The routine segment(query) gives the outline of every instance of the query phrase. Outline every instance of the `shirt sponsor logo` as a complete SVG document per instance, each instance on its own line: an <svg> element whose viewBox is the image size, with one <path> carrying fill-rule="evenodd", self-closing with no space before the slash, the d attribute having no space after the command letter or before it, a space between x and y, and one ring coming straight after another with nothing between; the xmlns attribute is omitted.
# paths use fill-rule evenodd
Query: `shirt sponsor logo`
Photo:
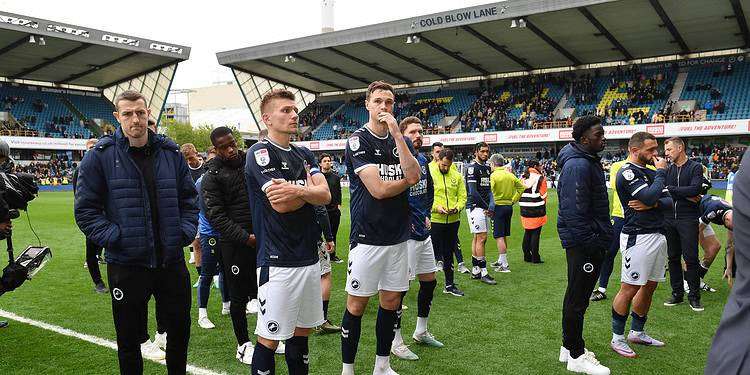
<svg viewBox="0 0 750 375"><path fill-rule="evenodd" d="M403 172L400 164L379 164L378 166L381 180L386 181L394 181L403 179Z"/></svg>

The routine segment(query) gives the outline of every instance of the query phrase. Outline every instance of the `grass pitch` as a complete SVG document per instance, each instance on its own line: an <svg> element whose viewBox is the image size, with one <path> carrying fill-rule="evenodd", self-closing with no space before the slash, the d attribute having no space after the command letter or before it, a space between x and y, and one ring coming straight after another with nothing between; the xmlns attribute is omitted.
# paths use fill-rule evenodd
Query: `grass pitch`
<svg viewBox="0 0 750 375"><path fill-rule="evenodd" d="M490 271L499 283L494 287L470 279L468 275L456 274L456 281L467 296L460 298L442 294L443 276L440 272L430 320L430 331L447 346L441 350L410 345L421 360L409 363L392 357L392 367L401 374L560 374L567 372L557 359L561 338L561 308L566 282L565 258L556 231L557 197L551 190L548 205L549 222L542 231L541 254L546 263L539 265L524 264L520 247L523 232L516 207L508 255L512 273L500 274ZM0 309L25 317L114 341L115 337L109 296L96 294L88 273L83 267L85 253L84 238L73 221L71 192L41 193L30 205L31 221L43 244L51 247L54 257L44 270L17 290L0 297ZM668 344L663 348L633 347L640 356L636 359L623 359L608 349L611 336L611 301L619 286L619 255L608 288L608 300L592 303L587 314L584 337L590 350L616 374L702 374L708 351L729 291L721 278L723 249L705 280L719 292L703 294L704 313L693 313L686 304L669 309L661 304L670 295L667 282L657 288L647 326L648 333ZM10 327L0 330L0 374L112 374L118 372L116 351L18 322L12 321ZM236 345L229 317L220 315L220 293L213 288L209 304L209 316L218 328L206 331L197 326L197 306L192 309L193 322L188 363L221 373L240 374L250 372L233 357ZM310 339L311 374L340 374L340 339L338 335L316 335ZM376 300L372 300L363 320L363 331L356 364L357 374L371 374L374 359ZM334 284L330 306L330 317L336 324L340 323L345 301L344 285L346 272L345 264L333 264ZM413 283L407 298L402 330L407 343L415 326L418 283ZM36 241L23 214L15 223L14 244L18 249ZM348 195L346 191L341 228L338 237L338 254L346 259L349 226ZM471 237L463 217L460 233L464 257L470 267ZM165 366L145 361L145 373L166 373ZM497 259L497 245L488 242L487 253L489 262ZM283 356L276 356L278 374L287 374ZM722 228L715 228L723 245L727 232ZM149 332L155 332L152 302ZM248 325L254 330L255 316L248 316ZM189 266L194 283L197 277L194 267ZM101 266L102 272L106 276L106 266Z"/></svg>

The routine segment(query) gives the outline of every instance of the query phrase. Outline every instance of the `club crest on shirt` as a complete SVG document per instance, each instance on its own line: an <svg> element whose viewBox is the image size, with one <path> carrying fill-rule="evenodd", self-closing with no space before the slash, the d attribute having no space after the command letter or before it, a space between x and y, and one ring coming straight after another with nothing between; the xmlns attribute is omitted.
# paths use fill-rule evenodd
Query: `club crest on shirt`
<svg viewBox="0 0 750 375"><path fill-rule="evenodd" d="M635 177L633 171L629 169L625 169L623 172L623 177L628 181L632 181L634 178Z"/></svg>
<svg viewBox="0 0 750 375"><path fill-rule="evenodd" d="M349 138L349 147L351 151L357 151L360 147L360 141L358 136L351 136L353 137Z"/></svg>
<svg viewBox="0 0 750 375"><path fill-rule="evenodd" d="M254 155L256 162L259 166L266 166L270 163L270 158L269 153L267 149L266 150L265 148L254 151Z"/></svg>
<svg viewBox="0 0 750 375"><path fill-rule="evenodd" d="M470 175L474 173L474 167L468 167L467 171L467 175L468 174Z"/></svg>
<svg viewBox="0 0 750 375"><path fill-rule="evenodd" d="M399 157L399 153L397 147L394 147L392 152L394 156L398 158Z"/></svg>

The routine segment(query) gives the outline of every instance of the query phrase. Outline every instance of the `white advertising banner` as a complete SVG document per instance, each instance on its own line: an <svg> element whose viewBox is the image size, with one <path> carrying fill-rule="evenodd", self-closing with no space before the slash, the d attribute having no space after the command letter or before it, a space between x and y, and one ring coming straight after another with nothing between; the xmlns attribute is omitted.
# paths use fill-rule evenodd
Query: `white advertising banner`
<svg viewBox="0 0 750 375"><path fill-rule="evenodd" d="M606 139L629 139L635 132L644 131L650 132L658 138L681 137L697 137L735 135L750 135L750 119L737 120L692 122L658 124L623 125L605 126ZM521 130L493 132L467 133L456 133L424 136L423 145L428 146L435 142L441 142L446 145L472 145L481 141L494 144L533 143L572 141L572 128L555 128L553 129ZM313 151L341 150L345 148L346 140L342 139L332 140L310 141L295 142L295 144L305 146Z"/></svg>
<svg viewBox="0 0 750 375"><path fill-rule="evenodd" d="M37 137L2 136L1 138L7 142L11 149L27 149L50 150L85 150L85 146L87 139L48 138Z"/></svg>

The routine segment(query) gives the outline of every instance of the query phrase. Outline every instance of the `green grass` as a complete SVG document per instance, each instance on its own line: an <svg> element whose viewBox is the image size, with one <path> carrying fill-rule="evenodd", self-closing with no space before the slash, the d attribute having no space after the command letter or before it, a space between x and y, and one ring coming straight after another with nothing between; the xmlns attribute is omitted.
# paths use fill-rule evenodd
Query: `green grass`
<svg viewBox="0 0 750 375"><path fill-rule="evenodd" d="M410 346L421 358L416 363L392 359L393 368L401 374L542 374L565 373L563 365L557 362L561 333L561 306L566 283L566 264L556 231L557 196L551 191L548 205L549 222L542 232L541 254L546 264L532 265L523 262L520 247L522 232L516 209L510 241L509 260L513 273L495 275L499 285L488 286L469 279L467 275L456 274L457 281L466 294L463 299L441 294L443 279L441 272L431 314L430 329L447 347L438 349ZM109 296L95 294L87 270L82 267L84 256L84 238L72 219L72 193L44 193L30 205L32 222L43 243L53 250L54 258L40 274L16 291L0 297L0 308L20 315L111 340L115 339ZM657 289L647 327L650 334L668 343L664 348L635 348L640 357L632 360L622 358L610 351L611 301L619 284L619 256L607 291L610 299L592 304L588 310L584 335L589 349L616 374L700 374L729 291L720 278L723 261L718 258L706 281L718 289L718 293L704 294L705 313L694 313L685 305L667 309L661 304L670 294L666 282ZM11 322L11 327L0 330L0 374L62 374L117 373L117 359L115 351L17 322ZM220 372L246 374L249 370L234 359L235 341L229 317L220 315L220 295L214 288L209 305L209 315L217 326L214 330L201 330L196 323L196 307L191 312L194 319L188 360L192 364ZM340 373L340 340L338 335L317 335L310 340L312 374L331 374ZM371 374L375 347L374 327L377 302L372 300L363 321L363 331L356 367L357 374ZM345 264L334 264L333 269L334 286L329 313L335 322L340 322L346 296L344 290ZM410 308L404 312L403 333L408 341L415 324L417 284L413 283L405 302ZM35 241L23 216L15 222L14 242L18 248ZM344 209L339 237L339 254L345 258L350 214ZM471 237L464 222L459 232L465 259L470 262ZM147 362L146 373L166 373L165 367ZM488 244L488 260L496 260L496 245ZM276 356L279 374L287 373L283 358ZM719 238L724 242L726 230L716 228ZM251 333L255 323L255 316L248 316ZM153 303L149 331L154 332ZM193 282L197 276L190 266Z"/></svg>

